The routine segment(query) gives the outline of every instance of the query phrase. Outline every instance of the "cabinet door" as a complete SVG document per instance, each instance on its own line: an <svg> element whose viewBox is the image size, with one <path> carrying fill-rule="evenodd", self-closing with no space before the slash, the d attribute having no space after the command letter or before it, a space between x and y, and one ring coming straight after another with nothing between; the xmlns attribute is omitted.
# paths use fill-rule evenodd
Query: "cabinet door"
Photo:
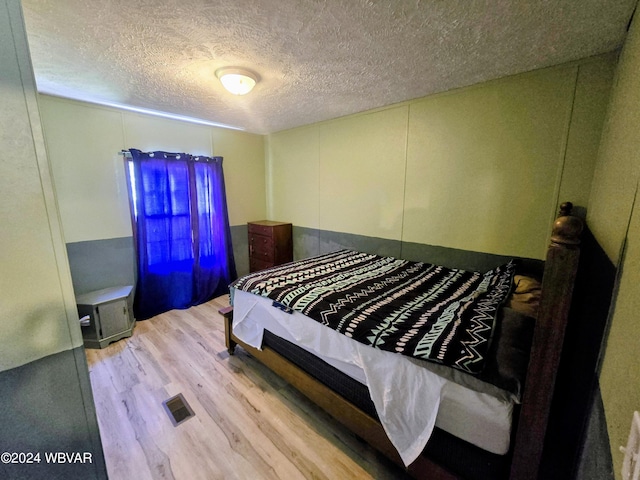
<svg viewBox="0 0 640 480"><path fill-rule="evenodd" d="M126 330L130 327L126 299L122 299L117 301L101 304L97 307L102 333L102 338L107 338L113 335L118 334Z"/></svg>

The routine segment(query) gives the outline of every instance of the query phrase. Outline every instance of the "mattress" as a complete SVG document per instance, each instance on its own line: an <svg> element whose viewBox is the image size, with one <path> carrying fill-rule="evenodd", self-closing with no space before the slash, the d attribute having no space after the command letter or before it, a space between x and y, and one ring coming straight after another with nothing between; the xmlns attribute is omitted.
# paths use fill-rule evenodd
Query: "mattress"
<svg viewBox="0 0 640 480"><path fill-rule="evenodd" d="M234 289L232 293L234 309L234 334L242 341L256 348L262 348L264 329L301 347L347 375L368 387L385 431L407 465L411 463L423 449L435 427L493 454L504 455L509 449L514 402L508 393L497 395L475 390L438 376L406 357L359 344L299 313L279 309L267 298Z"/></svg>

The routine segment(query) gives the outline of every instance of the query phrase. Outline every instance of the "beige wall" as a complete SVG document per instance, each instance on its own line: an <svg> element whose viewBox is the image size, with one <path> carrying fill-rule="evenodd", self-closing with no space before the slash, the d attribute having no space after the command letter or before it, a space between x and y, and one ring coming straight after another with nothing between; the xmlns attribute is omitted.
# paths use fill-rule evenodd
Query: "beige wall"
<svg viewBox="0 0 640 480"><path fill-rule="evenodd" d="M402 106L382 111L340 119L322 124L319 128L319 224L321 229L383 238L400 240L402 235L402 210L403 212L408 106Z"/></svg>
<svg viewBox="0 0 640 480"><path fill-rule="evenodd" d="M613 262L619 266L620 276L610 320L610 330L606 344L600 377L600 383L616 476L621 479L622 455L618 448L626 443L634 410L640 412L640 370L639 366L640 336L640 201L636 198L640 172L640 24L636 16L631 26L620 60L612 93L610 108L604 130L589 206L588 222L597 238Z"/></svg>
<svg viewBox="0 0 640 480"><path fill-rule="evenodd" d="M312 126L291 130L267 137L267 205L269 218L276 220L280 218L300 227L319 228L319 212L320 208L319 179L320 152L319 147L319 130L317 126Z"/></svg>
<svg viewBox="0 0 640 480"><path fill-rule="evenodd" d="M468 250L540 258L544 255L549 225L555 211L578 66L571 66L530 73L427 99L411 106L405 223L405 237L408 241L453 247Z"/></svg>
<svg viewBox="0 0 640 480"><path fill-rule="evenodd" d="M34 81L19 1L6 0L0 3L0 123L0 149L3 155L0 165L0 309L0 371L19 366L46 356L80 346L82 342L65 248L60 226L56 201L41 127Z"/></svg>
<svg viewBox="0 0 640 480"><path fill-rule="evenodd" d="M266 216L264 150L263 136L152 116L43 95L40 99L42 118L58 196L66 242L76 242L132 236L123 157L117 153L123 149L136 148L144 151L159 150L223 156L228 205L231 225L238 225Z"/></svg>
<svg viewBox="0 0 640 480"><path fill-rule="evenodd" d="M268 214L274 220L290 221L299 226L476 251L543 259L549 230L559 202L569 200L582 207L586 207L616 56L610 54L579 62L511 77L361 114L273 134L268 137Z"/></svg>
<svg viewBox="0 0 640 480"><path fill-rule="evenodd" d="M261 135L246 134L242 132L218 128L210 130L214 149L213 154L224 157L224 163L225 183L230 221L230 225L246 225L247 222L266 218L266 183L265 160L265 137Z"/></svg>

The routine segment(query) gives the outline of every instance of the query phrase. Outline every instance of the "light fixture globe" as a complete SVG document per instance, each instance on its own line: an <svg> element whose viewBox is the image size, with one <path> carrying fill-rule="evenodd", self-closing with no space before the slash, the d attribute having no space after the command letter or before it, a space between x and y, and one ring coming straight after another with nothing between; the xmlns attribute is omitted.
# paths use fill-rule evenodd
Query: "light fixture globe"
<svg viewBox="0 0 640 480"><path fill-rule="evenodd" d="M235 95L244 95L250 92L258 81L258 76L254 73L246 69L235 67L225 67L217 70L215 73L217 77L225 88L226 90Z"/></svg>

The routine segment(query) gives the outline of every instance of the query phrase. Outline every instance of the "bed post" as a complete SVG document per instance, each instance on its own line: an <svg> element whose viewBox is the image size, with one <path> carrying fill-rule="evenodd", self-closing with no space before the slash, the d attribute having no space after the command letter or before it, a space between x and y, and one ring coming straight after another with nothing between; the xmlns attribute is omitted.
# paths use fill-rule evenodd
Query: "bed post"
<svg viewBox="0 0 640 480"><path fill-rule="evenodd" d="M542 283L542 296L535 331L517 430L511 468L510 480L537 480L554 389L556 374L559 365L580 253L579 245L583 224L581 219L570 214L572 205L568 202L562 204L559 217L554 224L550 244L548 248Z"/></svg>
<svg viewBox="0 0 640 480"><path fill-rule="evenodd" d="M233 355L237 344L232 339L233 306L229 306L224 308L219 309L218 312L222 315L224 320L225 334L225 343L228 351L230 355Z"/></svg>

